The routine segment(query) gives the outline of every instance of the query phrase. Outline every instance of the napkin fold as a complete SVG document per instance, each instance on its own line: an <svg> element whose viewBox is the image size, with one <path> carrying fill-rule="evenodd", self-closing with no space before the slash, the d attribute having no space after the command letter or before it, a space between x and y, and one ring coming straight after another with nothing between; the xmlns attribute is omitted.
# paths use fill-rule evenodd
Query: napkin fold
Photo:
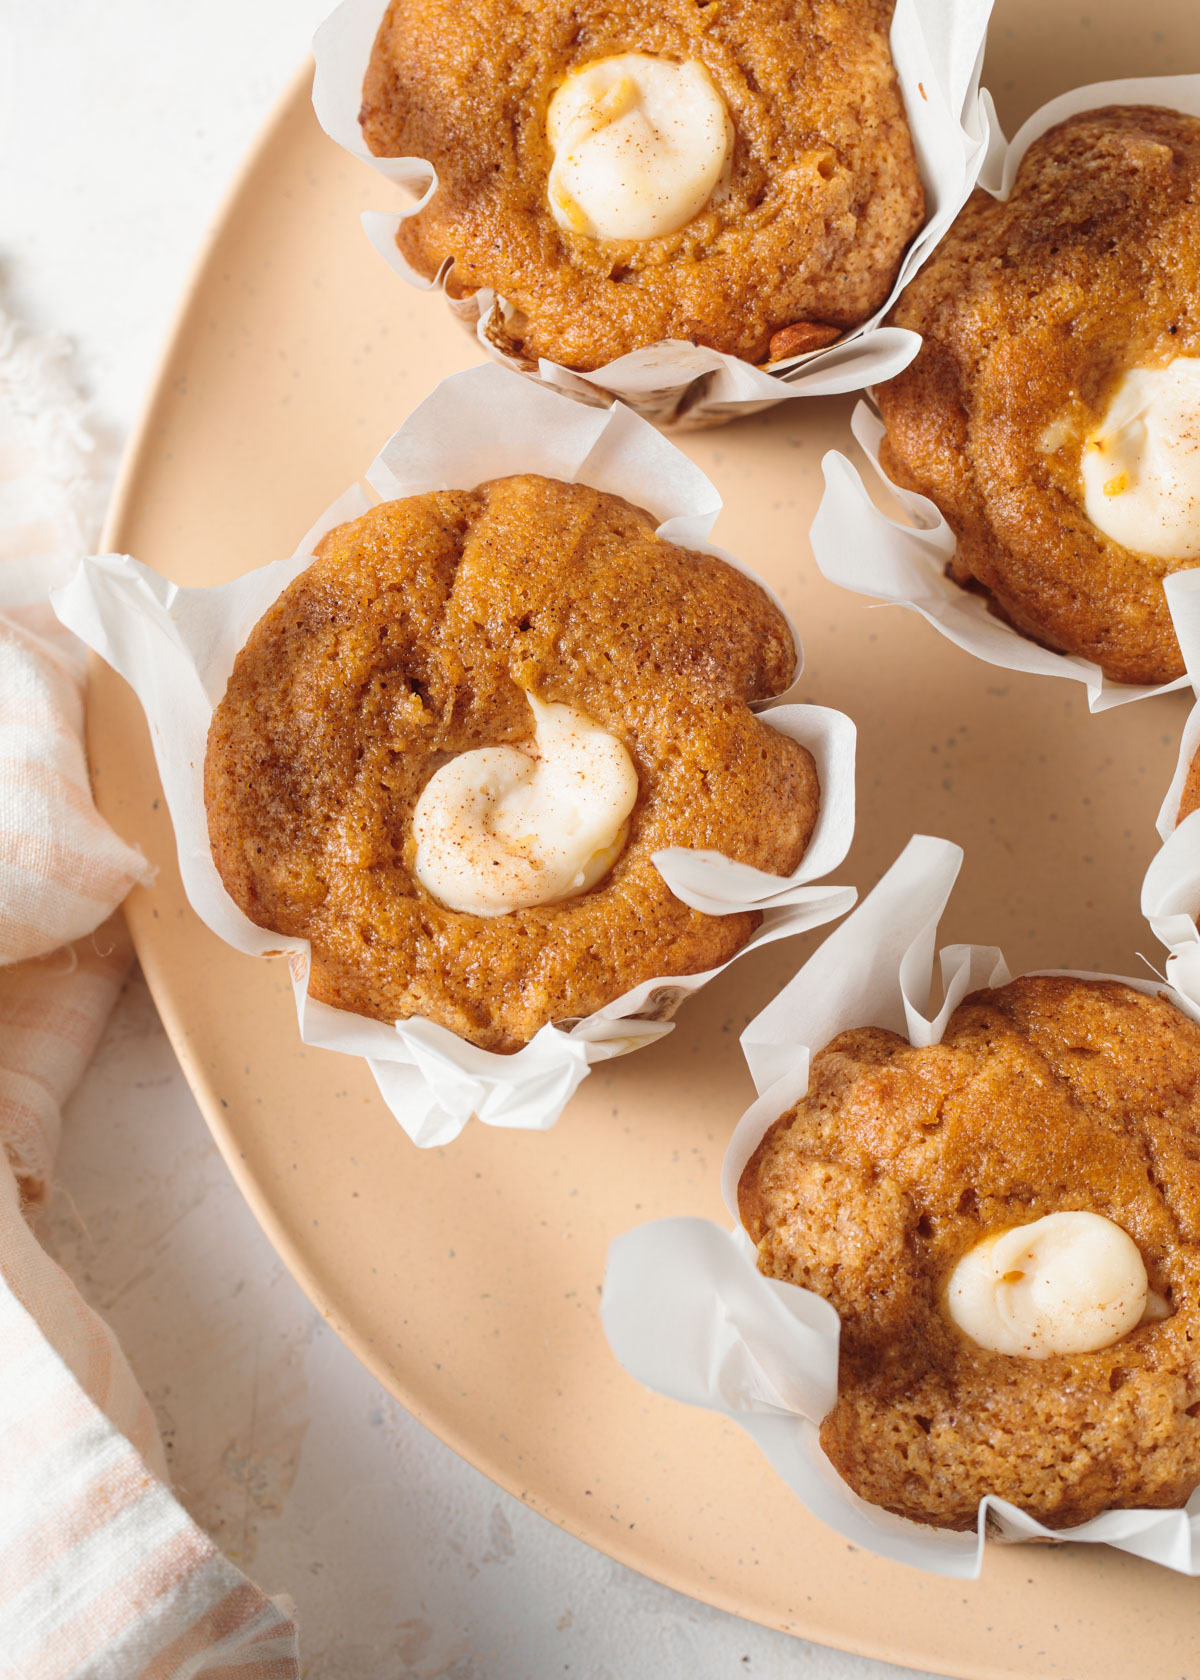
<svg viewBox="0 0 1200 1680"><path fill-rule="evenodd" d="M56 1156L63 1106L91 1056L132 958L117 908L131 886L152 878L144 858L114 834L92 804L83 741L83 649L56 621L45 600L89 549L100 500L94 440L68 370L66 343L28 334L0 312L0 1490L0 1677L32 1680L298 1680L300 1669L291 1606L268 1598L221 1555L170 1493L156 1421L114 1336L40 1245L27 1216L44 1197Z"/></svg>

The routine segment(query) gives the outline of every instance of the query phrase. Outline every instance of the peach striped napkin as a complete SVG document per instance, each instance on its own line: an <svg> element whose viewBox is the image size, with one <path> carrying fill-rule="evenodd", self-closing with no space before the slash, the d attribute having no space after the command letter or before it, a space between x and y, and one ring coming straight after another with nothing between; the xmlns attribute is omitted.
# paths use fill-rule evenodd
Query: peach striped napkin
<svg viewBox="0 0 1200 1680"><path fill-rule="evenodd" d="M0 313L0 1144L0 1678L26 1680L299 1680L299 1658L290 1604L268 1598L219 1553L170 1493L155 1420L115 1338L37 1241L25 1215L44 1196L55 1158L63 1103L87 1064L128 966L131 952L116 908L133 883L149 879L145 860L110 831L92 804L82 741L82 651L51 615L45 597L88 549L99 497L94 444L65 364L65 346L24 333Z"/></svg>

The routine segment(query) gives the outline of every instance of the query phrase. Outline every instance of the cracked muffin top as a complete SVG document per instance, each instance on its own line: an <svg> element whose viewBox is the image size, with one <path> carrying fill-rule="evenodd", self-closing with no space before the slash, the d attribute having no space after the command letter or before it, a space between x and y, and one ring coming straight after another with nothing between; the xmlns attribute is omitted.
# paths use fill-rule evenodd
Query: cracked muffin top
<svg viewBox="0 0 1200 1680"><path fill-rule="evenodd" d="M817 1292L837 1309L841 1322L838 1399L820 1428L824 1451L857 1494L904 1517L948 1528L972 1528L984 1494L1000 1495L1052 1527L1072 1527L1110 1508L1182 1506L1200 1479L1200 1028L1165 1000L1110 981L1030 976L970 996L952 1015L941 1043L920 1050L890 1031L867 1027L842 1033L814 1058L808 1095L771 1126L742 1174L738 1203L763 1273ZM1061 1226L1061 1215L1086 1216L1130 1247L1144 1271L1145 1316L1133 1312L1115 1341L1086 1351L1005 1352L982 1344L956 1319L965 1257L986 1256L990 1244ZM993 1281L1000 1291L1023 1286L1018 1265Z"/></svg>
<svg viewBox="0 0 1200 1680"><path fill-rule="evenodd" d="M429 278L449 266L447 290L458 298L490 287L511 307L492 329L503 347L530 360L543 356L578 371L593 370L636 347L684 339L757 363L827 344L883 306L924 212L924 195L888 41L892 7L888 0L579 0L570 6L529 0L390 0L365 76L360 120L367 145L375 155L426 157L438 171L439 187L427 207L402 223L396 239L407 261Z"/></svg>
<svg viewBox="0 0 1200 1680"><path fill-rule="evenodd" d="M782 876L796 868L814 829L820 797L812 755L749 710L789 685L797 655L786 618L754 580L717 558L660 539L651 516L614 495L529 475L384 503L323 539L316 557L253 629L212 720L205 766L205 795L213 856L228 893L257 925L312 942L310 993L323 1002L387 1021L422 1015L488 1050L515 1051L548 1022L585 1016L649 978L702 972L731 958L762 921L758 912L704 915L674 897L651 860L664 847L706 848ZM507 883L498 896L481 877L497 870ZM596 830L593 795L609 813ZM465 877L472 892L449 903Z"/></svg>
<svg viewBox="0 0 1200 1680"><path fill-rule="evenodd" d="M1025 154L1006 203L976 191L939 247L900 297L888 320L923 335L923 348L909 368L874 393L887 429L882 464L894 480L933 499L958 538L950 571L959 583L985 591L996 614L1048 648L1086 657L1119 683L1159 683L1180 676L1184 666L1162 588L1165 575L1200 562L1200 118L1157 107L1117 106L1077 114L1036 139Z"/></svg>

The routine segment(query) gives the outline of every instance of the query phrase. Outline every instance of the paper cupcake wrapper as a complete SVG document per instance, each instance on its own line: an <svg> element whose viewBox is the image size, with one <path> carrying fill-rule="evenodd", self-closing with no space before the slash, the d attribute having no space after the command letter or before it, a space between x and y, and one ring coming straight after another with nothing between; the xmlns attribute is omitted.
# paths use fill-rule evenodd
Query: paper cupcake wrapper
<svg viewBox="0 0 1200 1680"><path fill-rule="evenodd" d="M730 1416L752 1436L780 1476L811 1512L853 1544L882 1557L941 1575L974 1579L981 1571L985 1533L1003 1538L1105 1543L1185 1573L1200 1574L1200 1491L1181 1510L1113 1510L1075 1528L1050 1530L1002 1498L981 1500L975 1532L949 1532L908 1521L861 1500L838 1475L820 1447L818 1426L837 1398L839 1322L835 1310L816 1294L758 1273L752 1243L739 1223L731 1234L708 1221L684 1218L654 1222L618 1236L610 1250L601 1309L608 1340L621 1364L642 1384L670 1397ZM943 1003L930 1014L936 930L962 862L961 848L943 840L917 835L874 890L743 1033L743 1047L760 1096L739 1122L724 1160L723 1193L736 1221L739 1177L769 1125L807 1093L810 1061L838 1033L868 1023L891 1029L921 1047L939 1042L952 1012L972 990L1007 983L1010 974L999 949L962 944L939 952ZM1087 975L1081 978L1117 979L1147 994L1162 993L1159 984L1117 976Z"/></svg>
<svg viewBox="0 0 1200 1680"><path fill-rule="evenodd" d="M1085 684L1090 711L1095 712L1187 686L1186 677L1158 685L1127 685L1108 678L1097 664L1084 658L1043 648L991 614L983 597L970 593L946 576L945 567L955 551L956 537L932 500L895 485L885 474L878 457L885 430L875 410L860 402L851 420L852 430L896 510L895 516L876 506L855 466L840 452L830 451L823 459L825 490L810 537L818 568L831 581L857 593L914 610L960 648L997 667L1037 675L1062 677ZM1010 145L992 145L978 183L998 198L1008 198L1024 152L1042 133L1075 113L1114 103L1165 105L1200 117L1200 75L1101 82L1076 89L1046 104L1024 124Z"/></svg>
<svg viewBox="0 0 1200 1680"><path fill-rule="evenodd" d="M994 124L991 102L978 87L991 0L897 0L889 39L927 198L926 222L909 247L888 301L866 322L828 348L775 364L770 372L723 353L684 342L666 341L632 352L591 373L579 374L544 359L536 363L507 355L488 335L495 315L503 322L509 306L488 289L463 300L446 292L448 262L432 281L417 273L402 257L394 239L401 222L425 207L439 185L433 164L421 158L376 158L365 145L358 122L364 76L384 8L383 0L344 0L315 36L316 75L312 100L321 125L332 138L390 182L411 192L416 200L402 212L363 214L367 237L392 268L414 287L440 290L489 357L588 402L606 404L615 397L657 424L710 425L799 396L823 396L860 389L898 374L918 353L919 336L880 324L900 292L950 226L983 169Z"/></svg>
<svg viewBox="0 0 1200 1680"><path fill-rule="evenodd" d="M391 438L365 476L326 511L293 555L216 588L182 589L125 555L91 557L53 598L58 617L132 685L144 708L175 833L184 888L196 914L223 940L249 954L288 953L303 1041L366 1058L390 1110L416 1144L436 1147L456 1137L473 1113L489 1125L548 1129L594 1063L627 1053L666 1035L679 1002L723 970L651 979L578 1022L546 1025L522 1050L507 1056L478 1049L432 1021L414 1017L391 1025L327 1006L308 997L309 946L253 925L226 893L211 858L201 774L211 716L225 690L237 654L263 613L311 561L314 546L327 531L381 501L446 488L472 488L483 480L520 472L539 473L623 496L657 516L660 536L728 559L707 540L721 502L708 478L650 426L619 406L603 412L573 404L498 367L483 366L445 381ZM759 707L766 722L805 745L814 754L822 792L818 822L805 857L790 877L768 875L715 853L674 848L653 859L677 897L712 915L761 909L763 923L741 953L829 921L853 906L855 889L821 884L818 878L844 860L854 828L854 724L829 708L789 703L791 691Z"/></svg>
<svg viewBox="0 0 1200 1680"><path fill-rule="evenodd" d="M1200 1020L1200 934L1196 919L1200 911L1200 809L1176 826L1183 789L1193 757L1200 751L1200 569L1174 573L1164 585L1190 684L1198 700L1185 721L1175 772L1156 821L1163 845L1152 862L1143 881L1141 908L1156 937L1167 947L1166 978L1185 999L1194 1018Z"/></svg>

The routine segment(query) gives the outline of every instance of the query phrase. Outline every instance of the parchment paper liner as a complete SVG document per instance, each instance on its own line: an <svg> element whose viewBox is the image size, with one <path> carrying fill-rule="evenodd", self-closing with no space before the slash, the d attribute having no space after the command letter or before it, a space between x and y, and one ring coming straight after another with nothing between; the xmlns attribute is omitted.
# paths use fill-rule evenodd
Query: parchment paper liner
<svg viewBox="0 0 1200 1680"><path fill-rule="evenodd" d="M942 1575L973 1579L981 1570L985 1532L1000 1538L1103 1542L1191 1575L1200 1574L1200 1493L1181 1510L1113 1510L1070 1530L1050 1530L1001 1498L981 1500L975 1533L946 1531L904 1520L858 1498L835 1472L819 1445L818 1425L836 1398L839 1325L836 1311L816 1294L757 1272L752 1242L738 1223L732 1234L700 1219L669 1219L637 1227L617 1238L610 1251L601 1312L617 1359L643 1384L673 1398L731 1416L749 1433L804 1506L853 1544L886 1558ZM954 945L939 952L944 1002L929 1015L936 931L962 860L961 848L943 840L917 835L874 890L743 1033L742 1044L760 1096L738 1123L725 1157L722 1190L736 1220L738 1179L767 1127L807 1092L810 1058L843 1030L872 1023L905 1035L918 1047L939 1043L952 1010L973 990L1010 979L1002 954L994 947ZM1145 993L1161 993L1184 1007L1178 995L1154 983L1114 976L1082 976L1119 979Z"/></svg>
<svg viewBox="0 0 1200 1680"><path fill-rule="evenodd" d="M894 376L913 360L919 346L919 335L879 325L896 297L942 236L971 191L987 153L995 116L979 81L991 0L897 0L890 40L927 198L927 220L906 254L891 294L880 311L829 348L776 364L770 372L720 352L679 341L665 341L628 354L589 374L578 374L544 359L537 363L509 353L498 342L509 307L489 289L461 299L447 289L447 265L431 282L411 268L394 243L399 223L423 208L437 189L436 171L426 159L374 157L364 143L358 121L364 76L385 0L344 0L315 36L316 75L312 100L320 123L332 138L382 176L417 195L411 207L398 213L365 213L362 220L369 239L391 267L414 287L440 290L489 356L586 401L605 403L616 397L655 423L700 426L759 411L789 397L842 394Z"/></svg>
<svg viewBox="0 0 1200 1680"><path fill-rule="evenodd" d="M209 721L248 633L284 588L306 567L321 535L380 500L477 483L516 472L537 472L618 494L658 515L663 538L717 555L754 576L707 540L721 501L705 475L649 425L618 404L605 412L569 402L496 366L481 366L443 382L390 439L362 481L329 507L293 555L215 589L181 589L126 555L88 559L52 600L60 618L129 682L144 706L176 835L181 873L190 904L213 931L239 950L258 955L288 951L303 1041L366 1058L390 1109L416 1144L438 1146L456 1137L473 1112L490 1125L545 1130L593 1065L664 1037L680 1001L721 971L649 980L581 1021L547 1025L515 1055L487 1053L423 1017L388 1025L318 1003L307 995L309 946L254 926L228 896L212 862L201 786ZM846 856L854 829L854 724L829 708L789 703L796 683L785 694L753 709L814 753L821 787L820 816L805 857L791 877L769 875L710 852L672 848L653 857L677 897L713 915L758 908L765 919L743 952L841 916L855 902L854 888L814 884Z"/></svg>
<svg viewBox="0 0 1200 1680"><path fill-rule="evenodd" d="M1175 773L1157 818L1157 828L1164 843L1149 868L1143 881L1141 908L1155 935L1167 949L1166 978L1184 999L1193 1017L1200 1021L1200 932L1195 919L1200 911L1200 810L1195 811L1176 827L1182 793L1192 760L1200 748L1200 569L1175 573L1165 581L1165 590L1190 682L1198 700L1185 721Z"/></svg>
<svg viewBox="0 0 1200 1680"><path fill-rule="evenodd" d="M956 645L995 666L1020 672L1069 678L1085 685L1092 713L1187 686L1186 677L1158 685L1130 685L1112 681L1092 660L1043 648L990 613L983 597L965 590L944 574L956 545L953 532L931 500L893 484L878 461L884 428L875 408L859 402L850 426L900 515L894 519L874 504L856 468L841 452L831 451L822 460L826 487L810 536L818 567L829 580L855 592L916 611ZM1020 160L1032 142L1051 127L1075 113L1114 103L1163 105L1200 117L1200 75L1107 81L1082 87L1050 101L1027 121L1007 148L998 134L978 183L1000 200L1009 196Z"/></svg>

